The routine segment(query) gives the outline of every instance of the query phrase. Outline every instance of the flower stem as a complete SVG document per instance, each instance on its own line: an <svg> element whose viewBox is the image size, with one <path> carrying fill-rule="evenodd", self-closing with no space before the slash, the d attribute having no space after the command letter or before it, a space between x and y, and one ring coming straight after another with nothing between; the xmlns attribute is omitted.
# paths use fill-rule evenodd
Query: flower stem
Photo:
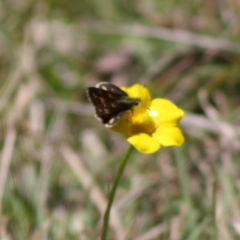
<svg viewBox="0 0 240 240"><path fill-rule="evenodd" d="M108 229L110 212L111 208L114 198L117 187L120 179L125 168L126 164L133 149L133 147L131 144L124 157L121 162L117 172L117 174L114 180L112 188L109 195L108 203L107 208L104 215L103 226L101 240L105 240L107 239L107 235Z"/></svg>

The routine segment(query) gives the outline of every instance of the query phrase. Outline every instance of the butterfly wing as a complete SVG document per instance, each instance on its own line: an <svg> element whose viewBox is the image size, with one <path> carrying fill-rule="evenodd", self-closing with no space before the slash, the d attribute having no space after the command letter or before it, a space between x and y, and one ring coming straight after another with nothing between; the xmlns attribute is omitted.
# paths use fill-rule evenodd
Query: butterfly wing
<svg viewBox="0 0 240 240"><path fill-rule="evenodd" d="M90 87L89 87L87 92L88 94L89 99L93 104L95 106L96 116L99 119L107 126L110 127L116 124L126 111L130 109L132 106L127 103L122 102L118 101L127 96L128 95L124 92L118 91L111 91L103 90L102 88Z"/></svg>
<svg viewBox="0 0 240 240"><path fill-rule="evenodd" d="M124 114L126 111L132 109L132 107L138 104L140 100L138 99L132 99L128 97L127 93L126 93L116 86L112 84L105 82L101 82L96 85L96 87L89 87L87 91L87 94L89 99L93 104L95 106L96 116L99 119L104 123L106 127L111 127L115 125Z"/></svg>
<svg viewBox="0 0 240 240"><path fill-rule="evenodd" d="M131 108L128 104L128 106L125 104L117 105L114 107L113 108L113 104L106 104L104 107L100 106L99 106L95 108L96 112L96 117L101 120L102 123L106 125L104 126L110 127L114 126L120 119L125 113L125 112Z"/></svg>
<svg viewBox="0 0 240 240"><path fill-rule="evenodd" d="M127 96L127 94L122 90L118 87L110 83L106 82L101 82L97 84L96 87L97 88L102 89L106 91L110 92L124 96Z"/></svg>

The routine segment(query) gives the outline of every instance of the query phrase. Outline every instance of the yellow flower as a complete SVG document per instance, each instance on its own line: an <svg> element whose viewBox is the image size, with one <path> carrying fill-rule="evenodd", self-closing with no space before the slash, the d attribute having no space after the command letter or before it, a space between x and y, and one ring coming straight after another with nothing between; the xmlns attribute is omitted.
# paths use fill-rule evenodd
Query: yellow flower
<svg viewBox="0 0 240 240"><path fill-rule="evenodd" d="M166 99L158 98L152 100L149 92L146 87L139 84L136 84L130 87L122 87L121 89L128 94L129 98L140 98L141 100L139 104L132 109L126 112L119 122L111 128L114 131L124 134L126 137L128 142L134 146L139 152L145 153L152 153L157 151L161 146L180 146L184 142L184 138L181 131L177 126L178 123L184 115L183 111L170 101Z"/></svg>

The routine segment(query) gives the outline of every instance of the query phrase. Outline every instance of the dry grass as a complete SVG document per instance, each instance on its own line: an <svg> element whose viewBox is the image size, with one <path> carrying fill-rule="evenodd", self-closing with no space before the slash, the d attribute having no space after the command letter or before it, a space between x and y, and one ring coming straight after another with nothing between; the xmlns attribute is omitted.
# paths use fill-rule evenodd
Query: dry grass
<svg viewBox="0 0 240 240"><path fill-rule="evenodd" d="M71 3L64 1L49 1L33 2L24 0L0 1L1 30L0 35L0 145L0 238L8 240L73 239L99 239L108 193L120 160L128 146L123 137L104 128L93 116L93 109L86 100L85 89L100 81L110 81L120 86L140 82L149 88L153 97L162 97L170 99L187 112L181 124L186 140L182 148L163 148L155 154L145 155L135 152L128 164L117 193L111 215L109 240L155 240L195 240L209 239L236 240L240 238L240 123L240 68L239 45L240 5L238 0L200 1L138 1L134 2L114 1L76 1Z"/></svg>

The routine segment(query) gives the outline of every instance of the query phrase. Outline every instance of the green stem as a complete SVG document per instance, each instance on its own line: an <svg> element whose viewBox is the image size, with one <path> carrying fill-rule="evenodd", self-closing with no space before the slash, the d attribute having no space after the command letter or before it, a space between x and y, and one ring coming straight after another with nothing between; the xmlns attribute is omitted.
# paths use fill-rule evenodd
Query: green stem
<svg viewBox="0 0 240 240"><path fill-rule="evenodd" d="M108 203L107 208L104 215L103 225L102 236L101 235L101 240L105 240L107 239L107 235L108 229L110 212L111 208L114 198L117 187L120 179L125 168L126 164L133 149L133 148L131 144L125 156L121 162L119 167L118 170L117 174L114 180L112 188L109 195Z"/></svg>

